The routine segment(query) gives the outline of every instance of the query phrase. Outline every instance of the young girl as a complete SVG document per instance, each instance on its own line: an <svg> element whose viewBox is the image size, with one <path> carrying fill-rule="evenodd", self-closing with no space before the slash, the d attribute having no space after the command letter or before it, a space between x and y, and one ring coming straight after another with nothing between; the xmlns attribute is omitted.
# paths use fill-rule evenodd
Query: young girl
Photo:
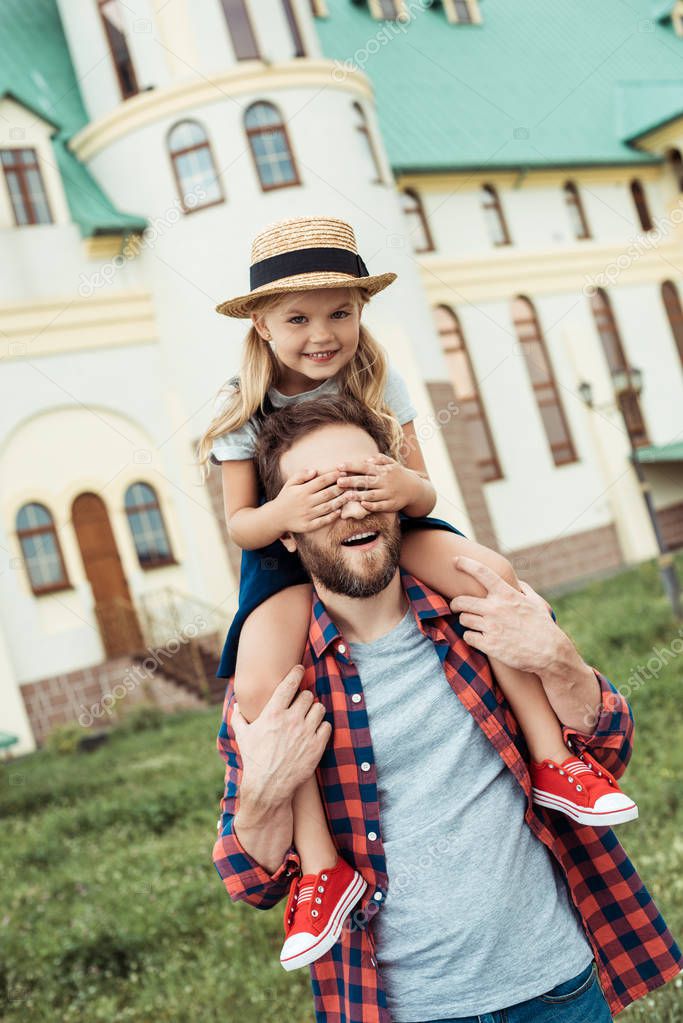
<svg viewBox="0 0 683 1023"><path fill-rule="evenodd" d="M257 717L281 678L302 658L309 631L311 582L296 554L290 554L278 540L286 532L309 532L336 521L346 500L361 500L368 510L399 510L403 536L401 566L449 600L460 594L483 595L478 582L453 568L453 556L464 554L488 565L513 586L520 588L514 570L503 557L468 539L446 521L427 517L436 502L413 424L416 413L400 375L388 366L385 352L360 321L364 305L397 277L392 273L370 276L357 251L353 228L337 218L313 217L278 221L257 236L252 245L251 292L217 306L219 313L253 320L245 341L240 376L218 395L214 417L198 448L202 468L208 459L221 464L226 519L231 537L243 550L238 611L228 633L217 676L232 677L240 711L248 722ZM315 472L289 479L276 499L266 502L252 456L262 417L287 403L311 400L326 392L344 391L363 401L391 427L393 457L380 456L369 466L344 465L319 477ZM529 750L534 802L564 813L579 824L612 825L638 816L636 804L621 792L614 779L586 754L580 760L566 749L560 724L536 675L527 674L491 660L491 668L522 730ZM368 885L337 853L314 775L298 789L293 801L294 843L301 858L302 876L294 880L285 912L285 940L280 959L287 971L306 965L321 957L339 939L345 919Z"/></svg>

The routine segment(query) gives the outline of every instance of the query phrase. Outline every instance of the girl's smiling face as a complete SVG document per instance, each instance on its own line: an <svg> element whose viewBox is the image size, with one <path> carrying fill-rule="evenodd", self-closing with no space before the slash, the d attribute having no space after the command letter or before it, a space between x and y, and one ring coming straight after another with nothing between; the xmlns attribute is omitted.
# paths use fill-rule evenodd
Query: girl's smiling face
<svg viewBox="0 0 683 1023"><path fill-rule="evenodd" d="M277 386L284 393L297 393L311 389L335 374L352 359L358 346L361 310L360 297L355 289L341 287L317 289L287 294L277 306L265 313L253 312L251 318L261 337L270 344L281 366L281 377Z"/></svg>

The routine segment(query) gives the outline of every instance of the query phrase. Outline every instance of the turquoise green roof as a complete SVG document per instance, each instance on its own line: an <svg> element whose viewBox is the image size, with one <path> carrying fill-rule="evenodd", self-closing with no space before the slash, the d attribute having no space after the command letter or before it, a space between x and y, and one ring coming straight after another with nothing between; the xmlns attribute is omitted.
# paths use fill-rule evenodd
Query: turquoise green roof
<svg viewBox="0 0 683 1023"><path fill-rule="evenodd" d="M354 57L374 83L380 124L392 166L398 172L454 169L657 163L662 159L626 143L623 132L638 130L675 115L675 92L679 89L678 111L682 113L683 40L676 35L670 22L660 23L653 15L663 5L647 0L574 0L570 3L534 0L480 0L483 25L449 24L441 5L421 11L418 3L409 5L416 13L411 24L373 20L366 4L342 0L327 0L329 17L315 19L324 55L342 61ZM633 118L625 114L621 84L656 87L642 89Z"/></svg>
<svg viewBox="0 0 683 1023"><path fill-rule="evenodd" d="M82 236L143 230L147 223L145 219L118 211L85 166L68 149L65 142L88 122L55 0L1 0L0 5L0 97L9 95L52 124L56 130L52 140L56 163L61 173L71 214Z"/></svg>
<svg viewBox="0 0 683 1023"><path fill-rule="evenodd" d="M656 463L674 461L683 461L683 441L677 441L667 444L658 446L654 445L637 449L637 455L638 461L645 463Z"/></svg>
<svg viewBox="0 0 683 1023"><path fill-rule="evenodd" d="M622 82L617 87L617 116L620 137L625 141L635 141L639 136L683 115L683 78L678 80L645 82L640 81Z"/></svg>

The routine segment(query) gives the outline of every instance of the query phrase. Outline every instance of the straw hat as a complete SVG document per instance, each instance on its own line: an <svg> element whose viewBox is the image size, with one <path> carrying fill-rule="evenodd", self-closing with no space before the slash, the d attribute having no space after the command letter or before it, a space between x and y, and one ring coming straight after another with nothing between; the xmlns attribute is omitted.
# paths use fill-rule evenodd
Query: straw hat
<svg viewBox="0 0 683 1023"><path fill-rule="evenodd" d="M396 273L390 272L369 276L366 265L358 254L354 232L351 226L344 221L333 217L312 216L285 219L272 224L256 236L252 244L250 272L250 292L223 302L216 307L216 311L225 315L240 318L248 317L258 298L268 295L320 288L343 287L364 287L373 295L385 288L397 278Z"/></svg>

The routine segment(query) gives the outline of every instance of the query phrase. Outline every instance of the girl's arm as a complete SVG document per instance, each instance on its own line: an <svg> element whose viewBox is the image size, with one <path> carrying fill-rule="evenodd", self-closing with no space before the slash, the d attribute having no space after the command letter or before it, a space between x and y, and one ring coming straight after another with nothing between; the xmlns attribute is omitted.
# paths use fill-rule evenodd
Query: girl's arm
<svg viewBox="0 0 683 1023"><path fill-rule="evenodd" d="M370 511L402 511L410 517L426 516L432 511L436 503L436 491L429 478L413 422L403 424L405 456L403 465L389 456L381 454L367 459L364 465L354 465L342 462L337 468L348 475L341 475L338 482L343 489L357 492L357 498Z"/></svg>
<svg viewBox="0 0 683 1023"><path fill-rule="evenodd" d="M267 546L277 540L286 532L306 532L330 523L341 514L340 508L347 495L336 485L337 470L320 475L314 470L296 473L285 482L276 498L258 505L258 480L255 462L250 459L222 461L222 478L225 516L230 537L241 549L252 550Z"/></svg>

